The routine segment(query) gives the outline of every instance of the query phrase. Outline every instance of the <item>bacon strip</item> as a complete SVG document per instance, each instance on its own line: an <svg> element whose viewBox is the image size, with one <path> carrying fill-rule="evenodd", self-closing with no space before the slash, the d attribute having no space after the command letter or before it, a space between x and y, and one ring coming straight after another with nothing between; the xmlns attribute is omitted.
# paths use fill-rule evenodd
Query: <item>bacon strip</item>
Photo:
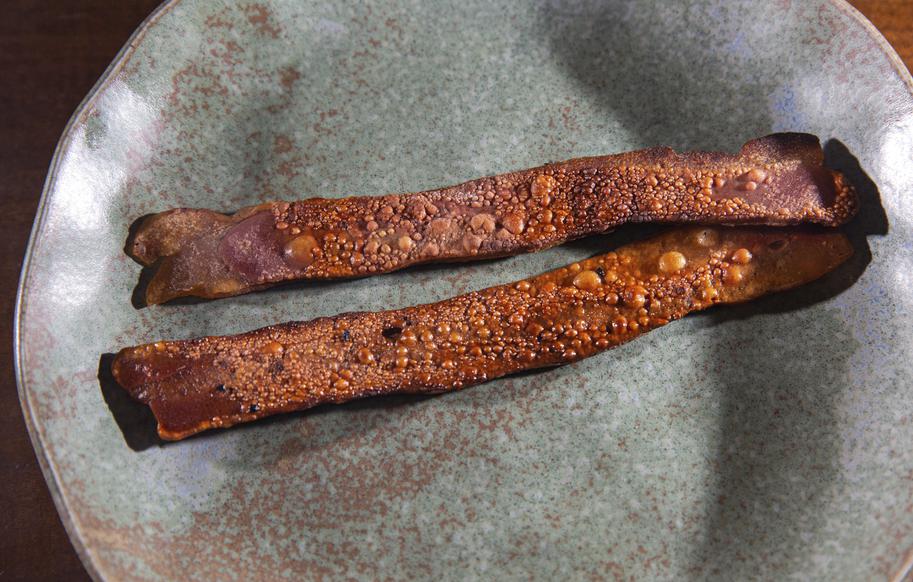
<svg viewBox="0 0 913 582"><path fill-rule="evenodd" d="M818 138L803 134L777 134L747 142L738 155L718 153L678 153L664 147L610 156L584 158L476 180L440 190L398 195L336 199L313 198L296 202L275 202L247 208L229 216L209 210L175 209L152 216L140 226L129 246L132 255L146 266L161 261L146 291L147 304L158 304L181 296L226 297L291 280L344 278L385 273L416 264L435 261L463 261L537 251L573 239L610 230L626 222L669 222L784 225L805 222L834 226L846 221L856 212L856 195L840 174L825 168Z"/></svg>
<svg viewBox="0 0 913 582"><path fill-rule="evenodd" d="M113 376L133 397L152 407L162 439L176 440L213 427L225 427L274 414L375 395L397 393L431 393L453 390L520 371L574 362L630 340L668 322L717 303L737 303L813 280L832 270L853 253L842 233L817 234L771 229L691 227L678 230L520 282L489 288L432 304L381 312L346 313L335 317L277 325L239 335L157 343L123 349L113 361Z"/></svg>

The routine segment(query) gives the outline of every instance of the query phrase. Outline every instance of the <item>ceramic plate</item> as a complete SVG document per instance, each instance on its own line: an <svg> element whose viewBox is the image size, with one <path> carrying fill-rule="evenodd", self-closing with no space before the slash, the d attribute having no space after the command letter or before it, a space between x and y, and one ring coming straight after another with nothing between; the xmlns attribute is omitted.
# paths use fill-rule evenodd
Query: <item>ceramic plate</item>
<svg viewBox="0 0 913 582"><path fill-rule="evenodd" d="M23 272L17 327L19 388L33 442L66 527L91 575L106 580L497 579L869 579L894 577L913 561L913 460L911 187L913 183L913 101L910 76L878 33L845 3L825 0L607 1L275 1L182 0L165 4L144 24L76 114L62 139L52 166ZM371 400L296 414L166 445L156 441L149 417L109 381L107 355L124 346L160 339L240 332L275 322L427 302L527 276L609 248L644 231L631 229L527 256L470 265L421 268L359 281L289 286L233 299L139 309L130 302L141 269L123 253L126 234L137 217L179 205L227 210L271 199L416 191L555 160L654 146L735 151L747 139L779 130L810 131L826 140L829 163L848 172L863 196L864 209L848 230L858 253L850 264L816 284L741 307L716 309L667 326L618 349L569 367L509 378L439 397Z"/></svg>

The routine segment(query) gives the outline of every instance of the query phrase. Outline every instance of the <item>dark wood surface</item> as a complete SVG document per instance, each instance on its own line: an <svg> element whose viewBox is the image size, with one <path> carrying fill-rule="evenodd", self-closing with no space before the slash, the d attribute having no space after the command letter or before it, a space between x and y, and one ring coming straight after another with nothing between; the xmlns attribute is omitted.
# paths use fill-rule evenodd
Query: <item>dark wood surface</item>
<svg viewBox="0 0 913 582"><path fill-rule="evenodd" d="M899 54L908 68L913 67L913 1L909 0L850 0L850 4L854 6L874 23Z"/></svg>
<svg viewBox="0 0 913 582"><path fill-rule="evenodd" d="M45 176L56 142L71 114L136 27L160 3L156 0L3 0L4 13L0 23L0 232L5 243L0 258L0 443L0 506L5 515L0 520L0 582L16 580L41 581L76 581L89 579L67 538L42 477L21 416L13 370L11 338L14 301L21 261ZM874 21L901 54L908 66L913 60L913 0L853 0L853 4Z"/></svg>

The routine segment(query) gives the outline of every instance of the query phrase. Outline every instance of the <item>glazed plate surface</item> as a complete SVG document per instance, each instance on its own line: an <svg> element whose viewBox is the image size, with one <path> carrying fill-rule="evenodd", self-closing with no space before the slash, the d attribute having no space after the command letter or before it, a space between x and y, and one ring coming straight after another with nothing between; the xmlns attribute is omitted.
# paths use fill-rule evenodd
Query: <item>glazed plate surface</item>
<svg viewBox="0 0 913 582"><path fill-rule="evenodd" d="M137 33L74 117L55 156L24 269L17 324L17 359L22 405L39 458L64 522L89 571L99 580L504 579L888 579L909 566L913 544L913 280L913 100L909 75L877 32L842 1L598 1L594 0L292 1L181 0L164 4ZM484 263L413 269L377 278L337 283L298 284L231 299L136 309L131 301L141 268L123 253L126 232L139 216L179 206L232 210L264 200L412 192L557 160L656 146L734 151L747 139L777 131L805 131L822 136L831 165L846 171L862 193L864 209L848 230L858 254L850 263L819 283L744 306L715 309L670 325L618 349L568 367L510 378L438 397L381 399L323 408L170 444L158 443L148 417L109 382L106 354L147 341L239 332L277 322L427 302L542 272L644 235L648 229L628 229L540 253Z"/></svg>

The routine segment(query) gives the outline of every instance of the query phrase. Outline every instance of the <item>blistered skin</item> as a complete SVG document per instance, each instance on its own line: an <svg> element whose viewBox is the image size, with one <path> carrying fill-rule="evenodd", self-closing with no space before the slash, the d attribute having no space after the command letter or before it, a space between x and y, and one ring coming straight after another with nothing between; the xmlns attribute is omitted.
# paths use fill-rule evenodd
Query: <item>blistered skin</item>
<svg viewBox="0 0 913 582"><path fill-rule="evenodd" d="M451 188L411 194L267 203L228 216L208 210L178 209L155 215L142 224L130 244L131 255L147 266L161 261L146 291L147 303L154 304L189 295L213 298L235 295L289 280L354 277L384 273L424 262L470 260L535 251L584 236L604 232L626 222L694 222L708 224L750 224L783 225L807 222L833 226L845 222L856 212L856 195L840 174L824 168L821 146L815 136L800 134L777 134L746 143L737 156L719 153L678 154L666 147L603 157L583 158L468 182Z"/></svg>
<svg viewBox="0 0 913 582"><path fill-rule="evenodd" d="M113 361L113 376L131 395L152 408L161 438L176 440L210 428L229 426L274 414L374 395L397 393L431 393L454 390L519 371L570 363L619 345L682 316L721 303L739 302L811 281L832 270L852 254L848 240L840 233L815 234L771 229L692 227L678 230L523 281L466 294L437 303L390 311L341 314L335 317L272 326L240 335L160 342L122 350Z"/></svg>

